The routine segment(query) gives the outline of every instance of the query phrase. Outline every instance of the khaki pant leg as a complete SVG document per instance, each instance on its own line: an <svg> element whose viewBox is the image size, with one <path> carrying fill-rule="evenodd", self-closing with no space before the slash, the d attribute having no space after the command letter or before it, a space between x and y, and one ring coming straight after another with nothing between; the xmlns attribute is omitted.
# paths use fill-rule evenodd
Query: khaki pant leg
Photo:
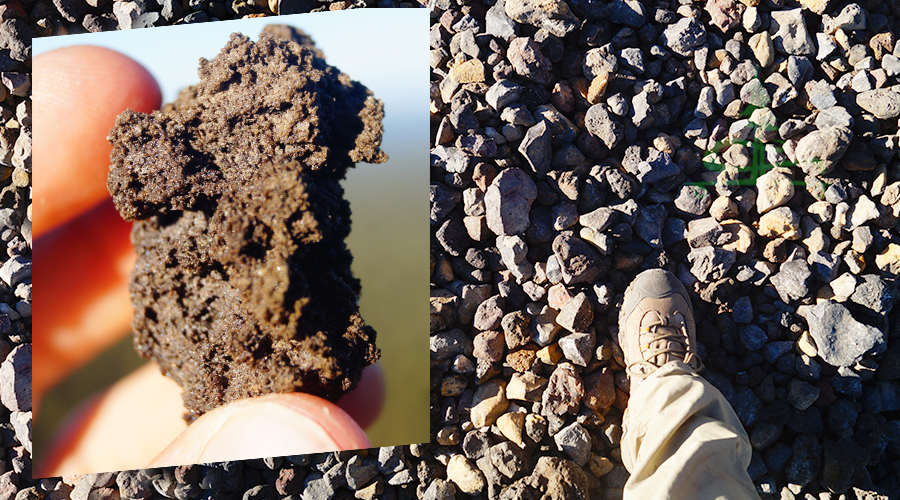
<svg viewBox="0 0 900 500"><path fill-rule="evenodd" d="M733 409L721 392L683 363L677 361L666 364L643 381L631 394L628 409L624 416L621 446L623 463L631 475L624 488L624 500L681 499L759 499L747 470L752 452L747 435Z"/></svg>

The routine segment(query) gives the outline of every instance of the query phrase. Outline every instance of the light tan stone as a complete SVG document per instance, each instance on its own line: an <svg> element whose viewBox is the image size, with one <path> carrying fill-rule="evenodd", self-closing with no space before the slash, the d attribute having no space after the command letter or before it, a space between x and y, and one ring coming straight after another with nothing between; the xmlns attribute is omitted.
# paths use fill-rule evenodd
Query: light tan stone
<svg viewBox="0 0 900 500"><path fill-rule="evenodd" d="M768 32L764 31L750 37L748 43L761 67L764 68L770 65L774 62L774 45Z"/></svg>
<svg viewBox="0 0 900 500"><path fill-rule="evenodd" d="M790 240L798 240L802 237L802 233L800 229L800 218L794 211L787 207L782 206L774 209L762 215L759 220L758 232L761 236L769 238L780 237Z"/></svg>
<svg viewBox="0 0 900 500"><path fill-rule="evenodd" d="M503 414L509 406L509 402L505 395L506 382L498 379L494 379L481 384L475 392L473 399L473 403L470 413L470 418L473 425L477 428L489 426L493 424L499 416Z"/></svg>
<svg viewBox="0 0 900 500"><path fill-rule="evenodd" d="M825 11L827 7L831 0L799 0L800 5L804 8L818 15L822 15Z"/></svg>
<svg viewBox="0 0 900 500"><path fill-rule="evenodd" d="M521 447L524 447L524 443L522 439L522 431L525 420L525 414L520 412L509 412L500 416L497 420L496 424L501 433L506 438Z"/></svg>
<svg viewBox="0 0 900 500"><path fill-rule="evenodd" d="M587 100L592 104L596 104L600 102L604 96L609 82L610 76L608 72L603 71L591 81L587 94Z"/></svg>
<svg viewBox="0 0 900 500"><path fill-rule="evenodd" d="M744 253L748 252L754 245L755 235L751 228L738 220L731 219L720 222L724 231L732 234L730 241L721 247L724 249Z"/></svg>
<svg viewBox="0 0 900 500"><path fill-rule="evenodd" d="M815 341L807 331L804 331L798 340L798 347L802 353L810 357L810 358L814 358L817 354L817 349Z"/></svg>
<svg viewBox="0 0 900 500"><path fill-rule="evenodd" d="M591 453L591 456L589 462L589 468L595 477L601 477L611 472L614 467L614 463L608 458Z"/></svg>
<svg viewBox="0 0 900 500"><path fill-rule="evenodd" d="M459 489L464 493L471 495L476 494L485 488L486 482L482 472L467 458L463 455L460 454L452 456L447 464L446 474L449 480L454 482Z"/></svg>
<svg viewBox="0 0 900 500"><path fill-rule="evenodd" d="M449 73L449 77L461 84L468 83L475 83L484 82L485 80L483 63L477 59L471 59L454 66Z"/></svg>
<svg viewBox="0 0 900 500"><path fill-rule="evenodd" d="M562 357L562 352L557 343L555 343L542 348L538 351L537 356L540 361L547 365L556 365Z"/></svg>
<svg viewBox="0 0 900 500"><path fill-rule="evenodd" d="M542 393L549 380L530 372L523 372L513 374L506 388L506 395L507 399L532 402L537 402L541 400Z"/></svg>

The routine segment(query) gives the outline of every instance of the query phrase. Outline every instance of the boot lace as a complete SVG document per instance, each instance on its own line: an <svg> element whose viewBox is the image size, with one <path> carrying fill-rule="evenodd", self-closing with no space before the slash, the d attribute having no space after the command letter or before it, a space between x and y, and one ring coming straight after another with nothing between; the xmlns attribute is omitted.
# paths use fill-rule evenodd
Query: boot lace
<svg viewBox="0 0 900 500"><path fill-rule="evenodd" d="M642 358L629 364L625 369L629 374L644 378L663 365L652 362L662 355L664 360L670 355L679 358L698 372L703 368L702 362L691 346L686 324L684 318L680 313L676 313L673 324L669 324L668 317L656 313L657 320L646 326L641 326L639 338Z"/></svg>

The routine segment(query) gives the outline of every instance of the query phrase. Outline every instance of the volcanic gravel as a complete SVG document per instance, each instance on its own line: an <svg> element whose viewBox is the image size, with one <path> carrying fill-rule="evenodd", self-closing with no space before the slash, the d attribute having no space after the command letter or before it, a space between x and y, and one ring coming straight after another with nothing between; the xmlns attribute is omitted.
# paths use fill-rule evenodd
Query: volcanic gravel
<svg viewBox="0 0 900 500"><path fill-rule="evenodd" d="M432 444L30 481L30 459L13 415L3 434L5 471L0 477L0 498L466 498L618 498L628 475L620 461L618 444L628 388L615 338L617 305L628 283L641 269L671 268L691 289L706 378L723 391L745 424L754 449L750 472L762 499L900 498L900 322L892 309L900 267L898 137L900 53L893 27L900 26L900 2L889 0L859 4L822 0L681 2L500 0L493 4L432 1L432 332ZM3 70L19 74L2 80L6 88L28 79L29 31L42 19L58 34L57 14L25 16L2 4ZM24 95L6 97L2 108L15 125L3 151L31 151ZM10 312L10 346L30 343L30 319L14 320ZM6 372L18 373L11 349Z"/></svg>
<svg viewBox="0 0 900 500"><path fill-rule="evenodd" d="M893 31L900 25L900 2L773 1L499 0L489 3L433 0L431 34L431 336L433 456L446 467L446 479L461 493L490 498L617 498L628 476L620 460L621 423L629 388L616 338L618 309L628 283L643 269L664 268L673 271L691 292L705 377L729 399L749 435L754 450L749 472L762 498L899 498L900 487L900 309L893 311L900 265L900 169L897 132L900 113L900 46ZM559 476L568 477L568 490L550 487Z"/></svg>
<svg viewBox="0 0 900 500"><path fill-rule="evenodd" d="M0 254L0 360L0 443L3 449L0 459L0 498L34 498L16 493L31 486L32 420L31 368L32 316L31 127L30 73L31 37L27 21L21 17L15 5L0 5L0 124L0 241L5 249Z"/></svg>
<svg viewBox="0 0 900 500"><path fill-rule="evenodd" d="M50 36L173 25L188 24L224 20L372 7L388 8L421 7L417 1L409 0L18 0L28 13L27 17L34 31L34 36Z"/></svg>

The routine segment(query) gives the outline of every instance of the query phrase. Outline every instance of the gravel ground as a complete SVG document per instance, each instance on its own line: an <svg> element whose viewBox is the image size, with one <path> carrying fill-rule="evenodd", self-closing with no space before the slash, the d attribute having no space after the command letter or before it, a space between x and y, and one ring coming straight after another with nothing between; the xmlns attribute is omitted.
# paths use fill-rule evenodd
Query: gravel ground
<svg viewBox="0 0 900 500"><path fill-rule="evenodd" d="M18 15L16 5L0 5L0 115L0 242L5 249L0 255L0 361L0 437L4 452L0 456L0 499L14 498L20 476L31 479L32 425L31 377L32 285L31 128L30 75L31 39L27 21Z"/></svg>
<svg viewBox="0 0 900 500"><path fill-rule="evenodd" d="M429 445L30 481L30 355L30 245L25 242L30 150L28 95L31 30L62 31L49 4L25 2L31 20L12 3L0 6L0 76L4 85L4 171L3 206L14 217L1 235L9 244L4 263L0 328L7 328L9 350L0 369L4 422L0 498L457 498L617 498L627 477L617 449L628 388L615 338L617 305L628 282L644 268L667 267L692 289L706 376L729 398L746 427L755 451L749 471L762 498L900 498L900 322L892 310L900 264L900 167L897 130L900 113L900 51L891 27L900 25L900 2L733 2L678 2L515 0L457 5L445 0L432 2L432 254L431 329L433 442Z"/></svg>
<svg viewBox="0 0 900 500"><path fill-rule="evenodd" d="M437 443L430 451L445 467L450 490L492 498L582 497L617 498L628 476L620 460L621 418L628 401L628 386L616 337L618 307L627 284L642 270L661 267L673 271L692 293L705 377L730 400L750 436L754 451L749 472L762 498L900 498L900 322L892 310L900 266L900 168L897 131L900 114L900 47L891 28L900 26L900 2L729 0L690 1L500 0L492 3L432 1L431 54L432 167L431 172L432 273L431 305L432 425ZM557 477L571 478L567 488L550 489Z"/></svg>
<svg viewBox="0 0 900 500"><path fill-rule="evenodd" d="M131 29L235 19L361 8L394 8L423 7L418 2L424 0L15 0L24 6L34 31L34 36L51 36L104 31Z"/></svg>

